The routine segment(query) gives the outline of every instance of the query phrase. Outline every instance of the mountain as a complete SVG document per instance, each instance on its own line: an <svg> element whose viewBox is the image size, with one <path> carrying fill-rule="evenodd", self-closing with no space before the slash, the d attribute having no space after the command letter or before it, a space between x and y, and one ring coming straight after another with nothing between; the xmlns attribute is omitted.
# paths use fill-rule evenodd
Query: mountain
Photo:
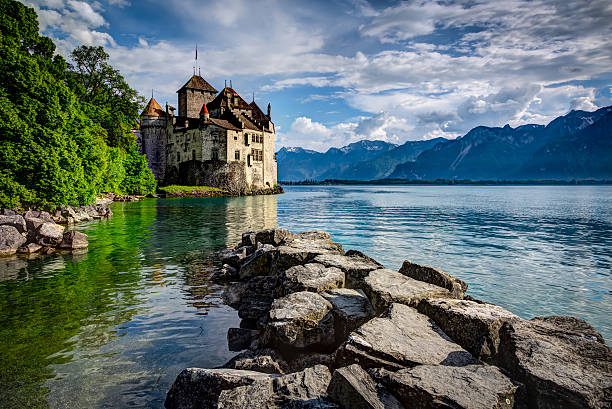
<svg viewBox="0 0 612 409"><path fill-rule="evenodd" d="M363 160L352 164L343 171L336 174L333 178L337 179L352 180L368 180L381 179L387 177L395 168L399 164L416 159L419 154L433 147L439 143L447 140L443 138L435 138L430 140L420 141L409 141L403 144L385 152L369 160Z"/></svg>
<svg viewBox="0 0 612 409"><path fill-rule="evenodd" d="M550 122L547 126L537 125L525 125L514 128L507 125L502 128L496 127L476 127L461 138L439 143L429 150L423 152L414 160L398 165L389 177L394 178L421 179L442 179L503 180L539 179L606 178L612 176L612 128L610 124L610 114L612 107L606 107L593 112L573 111Z"/></svg>
<svg viewBox="0 0 612 409"><path fill-rule="evenodd" d="M329 178L337 178L336 175L343 174L351 166L357 162L370 160L398 146L382 141L361 140L341 148L331 148L325 153L318 152L301 148L282 148L277 153L278 180L285 181L322 180Z"/></svg>

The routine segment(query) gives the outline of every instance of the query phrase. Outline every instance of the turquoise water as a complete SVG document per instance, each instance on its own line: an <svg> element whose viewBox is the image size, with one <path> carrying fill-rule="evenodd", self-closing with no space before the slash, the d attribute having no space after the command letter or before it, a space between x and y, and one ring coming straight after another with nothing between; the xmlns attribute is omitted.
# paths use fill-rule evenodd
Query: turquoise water
<svg viewBox="0 0 612 409"><path fill-rule="evenodd" d="M76 255L54 255L30 259L0 260L0 407L102 408L107 407L162 407L165 394L179 371L188 366L219 366L233 355L226 346L226 329L239 323L236 312L221 304L221 288L206 279L217 262L213 252L238 242L242 231L278 225L296 231L312 229L328 230L346 248L360 249L394 270L406 259L435 266L466 280L471 295L500 305L524 317L555 314L577 315L592 323L609 341L612 336L612 245L612 186L501 187L447 186L343 187L339 186L288 187L285 195L236 198L173 199L113 204L114 217L106 221L89 223L76 227L89 235L90 251Z"/></svg>

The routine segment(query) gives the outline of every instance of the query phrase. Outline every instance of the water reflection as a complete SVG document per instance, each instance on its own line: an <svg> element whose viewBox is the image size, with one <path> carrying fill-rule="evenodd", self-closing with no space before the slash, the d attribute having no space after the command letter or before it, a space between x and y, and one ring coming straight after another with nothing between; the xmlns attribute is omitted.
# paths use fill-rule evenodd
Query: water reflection
<svg viewBox="0 0 612 409"><path fill-rule="evenodd" d="M217 261L212 255L220 249L239 241L242 230L276 226L276 196L238 198L148 200L137 203L117 203L113 205L114 217L107 221L79 225L77 229L89 234L90 250L83 254L59 254L31 259L17 258L0 262L0 407L64 407L77 408L138 406L143 407L160 407L171 383L180 370L187 366L198 365L204 366L219 365L231 357L226 345L225 332L227 326L238 322L235 311L221 305L219 288L208 281L208 276Z"/></svg>

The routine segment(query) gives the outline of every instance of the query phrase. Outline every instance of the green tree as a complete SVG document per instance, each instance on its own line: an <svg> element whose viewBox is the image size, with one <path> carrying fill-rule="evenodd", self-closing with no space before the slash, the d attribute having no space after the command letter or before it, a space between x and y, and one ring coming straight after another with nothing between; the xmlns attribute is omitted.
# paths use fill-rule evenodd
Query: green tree
<svg viewBox="0 0 612 409"><path fill-rule="evenodd" d="M107 66L104 50L94 52L104 60L95 64L104 73L97 87L94 78L87 88L76 80L82 74L68 70L65 60L60 55L54 55L55 46L50 39L39 35L37 17L35 11L14 0L0 0L0 207L30 205L49 208L62 204L80 205L92 202L96 194L109 190L115 193L151 193L155 188L150 170L146 168L128 172L139 160L144 163L144 157L138 154L130 129L136 124L138 113L138 97L118 73ZM81 61L87 61L84 54L75 53Z"/></svg>

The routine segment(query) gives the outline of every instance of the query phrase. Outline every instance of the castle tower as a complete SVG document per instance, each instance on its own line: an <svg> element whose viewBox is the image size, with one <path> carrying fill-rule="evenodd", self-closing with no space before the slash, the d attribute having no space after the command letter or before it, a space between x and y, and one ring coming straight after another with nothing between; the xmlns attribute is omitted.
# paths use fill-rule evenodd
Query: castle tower
<svg viewBox="0 0 612 409"><path fill-rule="evenodd" d="M178 95L178 112L179 117L195 118L199 117L200 110L203 104L207 104L215 98L217 90L213 87L203 78L199 75L193 75L183 87L177 91Z"/></svg>
<svg viewBox="0 0 612 409"><path fill-rule="evenodd" d="M209 111L208 110L206 104L203 104L200 113L200 117L204 122L209 121L210 117Z"/></svg>
<svg viewBox="0 0 612 409"><path fill-rule="evenodd" d="M162 181L165 175L167 131L167 114L153 97L152 97L141 114L141 124L140 128L142 137L142 143L141 150L146 156L148 164L157 180Z"/></svg>

